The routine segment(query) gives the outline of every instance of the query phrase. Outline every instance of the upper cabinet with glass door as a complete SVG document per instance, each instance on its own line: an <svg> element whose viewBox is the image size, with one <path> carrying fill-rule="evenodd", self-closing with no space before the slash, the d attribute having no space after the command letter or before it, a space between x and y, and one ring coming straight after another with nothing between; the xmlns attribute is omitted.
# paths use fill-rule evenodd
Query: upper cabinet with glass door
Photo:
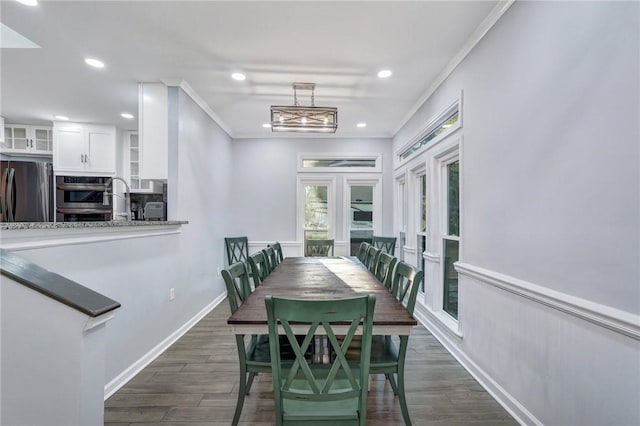
<svg viewBox="0 0 640 426"><path fill-rule="evenodd" d="M12 124L6 124L4 127L5 138L0 144L0 152L7 154L34 155L50 156L53 154L52 127Z"/></svg>
<svg viewBox="0 0 640 426"><path fill-rule="evenodd" d="M125 132L125 155L124 168L127 179L130 183L131 192L138 193L157 193L162 192L162 182L140 178L141 158L140 151L139 136L137 132Z"/></svg>

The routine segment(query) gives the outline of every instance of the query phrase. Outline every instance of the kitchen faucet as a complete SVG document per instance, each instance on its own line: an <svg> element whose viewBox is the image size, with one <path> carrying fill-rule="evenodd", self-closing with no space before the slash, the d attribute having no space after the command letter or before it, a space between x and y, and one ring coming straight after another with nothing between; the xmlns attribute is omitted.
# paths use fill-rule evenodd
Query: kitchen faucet
<svg viewBox="0 0 640 426"><path fill-rule="evenodd" d="M127 182L122 178L117 176L113 176L105 182L105 188L103 194L103 205L108 206L109 204L109 195L115 195L120 197L125 200L125 204L126 220L131 222L131 213L130 192L130 188ZM123 197L113 192L111 193L108 192L108 187L112 182L114 180L119 180L124 183L126 189L125 196Z"/></svg>

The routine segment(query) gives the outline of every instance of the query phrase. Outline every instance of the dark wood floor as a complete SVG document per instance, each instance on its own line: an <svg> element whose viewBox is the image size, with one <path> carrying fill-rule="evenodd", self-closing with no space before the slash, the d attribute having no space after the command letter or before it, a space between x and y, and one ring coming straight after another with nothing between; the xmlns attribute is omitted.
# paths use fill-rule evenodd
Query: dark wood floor
<svg viewBox="0 0 640 426"><path fill-rule="evenodd" d="M229 309L226 300L214 310L132 380L105 402L105 424L111 426L154 424L164 425L207 426L229 425L233 416L239 383L235 341L226 324ZM406 390L410 414L414 425L450 426L465 425L517 425L512 418L455 360L426 329L418 325L411 336L407 358ZM402 425L403 421L397 400L383 376L372 376L368 405L368 424L372 426ZM240 425L264 426L274 424L274 414L271 377L267 374L258 377L245 403Z"/></svg>

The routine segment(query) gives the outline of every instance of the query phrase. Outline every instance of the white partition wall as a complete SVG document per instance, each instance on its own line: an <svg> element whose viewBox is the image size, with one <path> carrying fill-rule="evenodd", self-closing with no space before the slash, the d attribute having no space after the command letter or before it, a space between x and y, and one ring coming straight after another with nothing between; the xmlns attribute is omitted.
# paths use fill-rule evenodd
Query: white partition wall
<svg viewBox="0 0 640 426"><path fill-rule="evenodd" d="M628 425L640 423L640 243L639 131L640 101L640 5L636 2L516 2L394 137L394 154L417 136L422 128L462 93L462 125L447 138L423 149L406 165L395 158L395 177L408 185L408 259L414 263L424 257L427 287L417 311L420 319L475 376L524 424L567 425ZM448 144L458 146L460 162L460 257L456 265L459 303L457 320L442 311L442 297L444 253L437 233L442 230L446 201L438 166ZM418 222L411 171L424 167L428 176L427 219L433 232L423 253L417 253L413 238Z"/></svg>

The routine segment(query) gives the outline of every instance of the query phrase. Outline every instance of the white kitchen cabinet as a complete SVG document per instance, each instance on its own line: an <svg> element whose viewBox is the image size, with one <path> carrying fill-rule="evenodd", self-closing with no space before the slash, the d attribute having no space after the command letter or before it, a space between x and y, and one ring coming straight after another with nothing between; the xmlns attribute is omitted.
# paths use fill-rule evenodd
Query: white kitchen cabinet
<svg viewBox="0 0 640 426"><path fill-rule="evenodd" d="M139 141L139 137L138 132L124 132L124 167L125 179L129 182L132 193L155 193L162 192L162 182L154 180L144 179L140 178L141 161Z"/></svg>
<svg viewBox="0 0 640 426"><path fill-rule="evenodd" d="M115 127L83 124L77 123L54 123L53 132L54 143L53 158L54 171L58 174L111 175L116 173L116 150Z"/></svg>
<svg viewBox="0 0 640 426"><path fill-rule="evenodd" d="M139 176L144 179L153 179L166 180L168 175L168 88L164 83L139 83L139 140L140 170Z"/></svg>
<svg viewBox="0 0 640 426"><path fill-rule="evenodd" d="M15 124L7 124L3 126L4 132L4 138L0 144L0 151L7 154L34 155L43 155L48 156L52 155L52 145L53 141L52 134L52 128L47 126L39 126Z"/></svg>

